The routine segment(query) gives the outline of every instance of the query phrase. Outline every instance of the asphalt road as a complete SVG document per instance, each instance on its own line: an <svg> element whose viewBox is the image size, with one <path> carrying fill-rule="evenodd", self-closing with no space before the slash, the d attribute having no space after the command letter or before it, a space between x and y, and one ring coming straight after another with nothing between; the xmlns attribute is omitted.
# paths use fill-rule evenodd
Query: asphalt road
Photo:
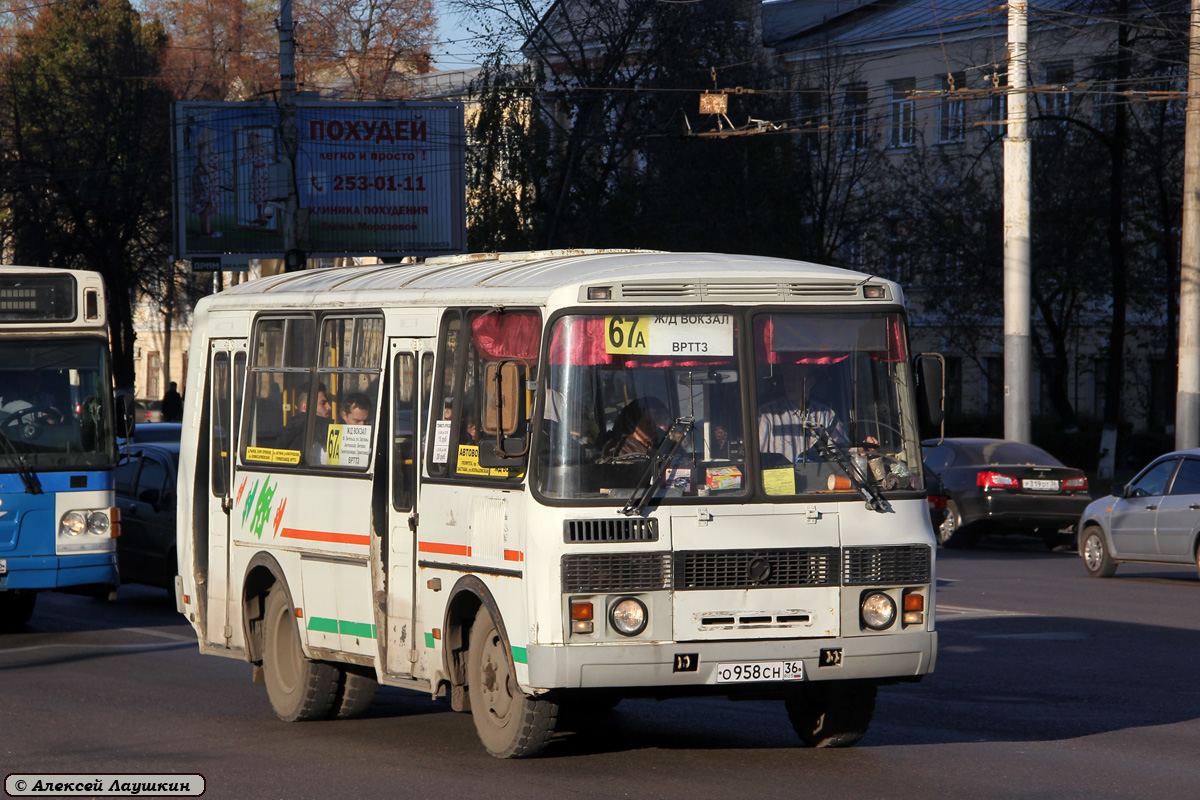
<svg viewBox="0 0 1200 800"><path fill-rule="evenodd" d="M713 700L625 701L614 711L564 734L540 760L500 761L485 755L469 717L425 696L386 687L366 719L289 725L275 720L263 688L253 685L248 664L198 654L191 631L160 590L124 586L113 604L62 595L43 595L28 630L0 638L0 773L200 773L206 777L206 798L695 798L1109 798L1194 798L1200 795L1200 689L1195 673L1200 647L1200 583L1194 569L1123 565L1112 580L1087 578L1076 555L1044 552L1035 542L987 542L979 549L938 554L940 655L936 672L920 684L882 688L874 724L860 746L844 750L810 750L799 745L780 703Z"/></svg>

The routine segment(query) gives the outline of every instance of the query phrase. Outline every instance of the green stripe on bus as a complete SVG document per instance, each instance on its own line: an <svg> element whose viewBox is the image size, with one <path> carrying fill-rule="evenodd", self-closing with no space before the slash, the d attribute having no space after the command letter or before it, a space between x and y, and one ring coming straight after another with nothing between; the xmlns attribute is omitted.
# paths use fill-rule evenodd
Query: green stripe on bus
<svg viewBox="0 0 1200 800"><path fill-rule="evenodd" d="M425 633L425 643L428 648L435 648L435 640L433 635L430 631Z"/></svg>
<svg viewBox="0 0 1200 800"><path fill-rule="evenodd" d="M339 621L340 633L361 638L368 638L372 639L376 638L376 625L342 620L344 621Z"/></svg>
<svg viewBox="0 0 1200 800"><path fill-rule="evenodd" d="M371 624L317 617L309 617L308 629L312 631L337 634L342 634L365 638L375 639L377 635L375 625Z"/></svg>
<svg viewBox="0 0 1200 800"><path fill-rule="evenodd" d="M527 655L526 648L522 647L514 647L512 649L512 656L515 663L527 664Z"/></svg>

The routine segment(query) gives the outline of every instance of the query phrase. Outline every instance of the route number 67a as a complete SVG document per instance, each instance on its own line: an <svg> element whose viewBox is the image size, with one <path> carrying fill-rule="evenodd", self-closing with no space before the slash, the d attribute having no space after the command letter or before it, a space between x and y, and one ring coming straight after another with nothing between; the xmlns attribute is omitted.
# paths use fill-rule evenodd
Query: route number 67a
<svg viewBox="0 0 1200 800"><path fill-rule="evenodd" d="M610 354L649 354L649 332L650 316L611 316L605 318L605 351Z"/></svg>

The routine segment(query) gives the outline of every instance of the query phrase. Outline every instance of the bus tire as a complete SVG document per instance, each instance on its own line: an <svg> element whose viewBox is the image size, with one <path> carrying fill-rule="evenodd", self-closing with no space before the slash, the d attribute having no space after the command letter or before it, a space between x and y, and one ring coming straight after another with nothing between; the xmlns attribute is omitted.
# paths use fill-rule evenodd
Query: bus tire
<svg viewBox="0 0 1200 800"><path fill-rule="evenodd" d="M32 592L0 591L0 633L8 633L16 631L24 627L31 618L36 602L37 594Z"/></svg>
<svg viewBox="0 0 1200 800"><path fill-rule="evenodd" d="M338 688L331 715L332 719L351 719L361 716L368 710L375 700L379 687L377 680L372 676L361 674L349 668L340 667L339 674Z"/></svg>
<svg viewBox="0 0 1200 800"><path fill-rule="evenodd" d="M286 594L279 586L268 592L264 615L263 672L269 699L278 717L285 721L304 721L327 718L333 706L339 685L337 668L327 663L310 660L303 655L293 612Z"/></svg>
<svg viewBox="0 0 1200 800"><path fill-rule="evenodd" d="M477 613L470 633L467 660L467 678L471 712L478 735L488 752L499 758L518 758L535 756L542 752L554 734L558 716L558 704L551 700L526 696L517 685L508 648L488 610L482 606Z"/></svg>
<svg viewBox="0 0 1200 800"><path fill-rule="evenodd" d="M792 726L803 742L810 747L850 747L860 741L867 731L874 712L877 688L873 683L854 681L807 682L794 688L785 699L785 707Z"/></svg>

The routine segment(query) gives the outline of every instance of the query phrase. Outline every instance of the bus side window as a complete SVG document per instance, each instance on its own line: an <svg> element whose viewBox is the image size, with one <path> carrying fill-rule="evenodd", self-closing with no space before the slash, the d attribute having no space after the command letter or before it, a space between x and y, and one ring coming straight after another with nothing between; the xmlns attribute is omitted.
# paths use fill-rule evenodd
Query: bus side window
<svg viewBox="0 0 1200 800"><path fill-rule="evenodd" d="M412 508L413 490L415 486L415 429L418 391L415 358L412 354L398 354L393 363L392 383L395 399L392 435L392 484L393 506L396 511L406 511Z"/></svg>
<svg viewBox="0 0 1200 800"><path fill-rule="evenodd" d="M386 409L389 399L379 397L380 381L384 359L383 317L377 316L330 316L322 318L320 347L317 362L317 376L321 385L329 388L333 412L327 420L315 418L311 454L316 463L335 468L368 469L378 423L388 423L387 415L376 412L381 408Z"/></svg>
<svg viewBox="0 0 1200 800"><path fill-rule="evenodd" d="M267 462L275 466L300 464L299 452L294 448L293 430L287 425L294 422L297 412L297 393L310 385L313 367L315 322L310 316L261 319L256 326L252 348L253 360L251 366L249 416L246 433L244 460L249 463ZM276 451L295 452L293 459L280 458Z"/></svg>
<svg viewBox="0 0 1200 800"><path fill-rule="evenodd" d="M459 357L459 340L462 328L461 312L456 309L449 309L444 317L439 338L433 401L427 445L428 471L431 476L445 476L456 449L460 434L454 431L456 404L456 398L461 394L457 389L460 382L457 377L462 366Z"/></svg>

